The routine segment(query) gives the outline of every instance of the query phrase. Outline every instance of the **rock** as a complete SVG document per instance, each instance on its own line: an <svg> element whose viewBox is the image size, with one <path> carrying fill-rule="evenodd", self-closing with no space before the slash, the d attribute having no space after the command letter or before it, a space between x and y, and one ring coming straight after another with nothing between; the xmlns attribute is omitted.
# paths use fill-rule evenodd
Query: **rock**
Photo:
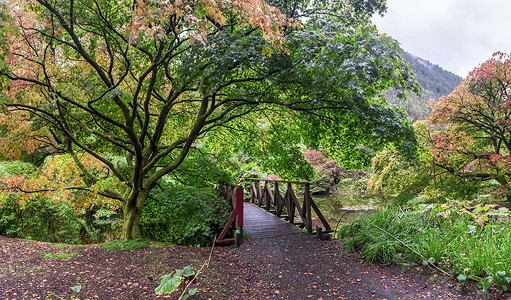
<svg viewBox="0 0 511 300"><path fill-rule="evenodd" d="M375 210L375 208L371 206L367 205L356 205L352 206L349 206L343 207L339 210L342 212L369 212Z"/></svg>
<svg viewBox="0 0 511 300"><path fill-rule="evenodd" d="M311 189L311 193L314 195L319 195L330 194L335 191L335 187L342 179L347 178L352 178L357 181L368 174L362 170L347 170L342 167L340 167L338 163L331 159L327 159L321 164L316 165L314 168L318 177L318 179L312 182Z"/></svg>

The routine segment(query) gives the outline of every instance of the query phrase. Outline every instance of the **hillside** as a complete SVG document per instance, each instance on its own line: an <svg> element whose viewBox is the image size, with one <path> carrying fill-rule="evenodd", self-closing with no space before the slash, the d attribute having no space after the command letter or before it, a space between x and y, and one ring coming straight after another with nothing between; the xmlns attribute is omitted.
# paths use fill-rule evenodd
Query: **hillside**
<svg viewBox="0 0 511 300"><path fill-rule="evenodd" d="M444 70L440 66L432 64L428 61L421 58L405 52L404 58L411 66L415 74L415 78L420 85L422 94L421 97L414 94L409 95L408 99L405 103L396 98L396 92L393 90L386 92L387 99L390 104L402 106L409 115L409 119L413 122L424 119L429 115L431 108L427 106L428 100L433 98L437 99L442 96L447 95L461 82L462 78L454 73Z"/></svg>

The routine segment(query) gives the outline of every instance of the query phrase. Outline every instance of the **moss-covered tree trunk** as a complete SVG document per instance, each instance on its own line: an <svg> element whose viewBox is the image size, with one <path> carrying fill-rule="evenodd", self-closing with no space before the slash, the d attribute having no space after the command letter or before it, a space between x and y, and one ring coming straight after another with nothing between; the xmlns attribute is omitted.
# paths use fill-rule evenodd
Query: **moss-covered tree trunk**
<svg viewBox="0 0 511 300"><path fill-rule="evenodd" d="M143 206L146 200L148 195L148 191L132 191L129 196L123 208L123 225L121 233L121 240L126 240L139 238L141 237L140 226L140 220Z"/></svg>

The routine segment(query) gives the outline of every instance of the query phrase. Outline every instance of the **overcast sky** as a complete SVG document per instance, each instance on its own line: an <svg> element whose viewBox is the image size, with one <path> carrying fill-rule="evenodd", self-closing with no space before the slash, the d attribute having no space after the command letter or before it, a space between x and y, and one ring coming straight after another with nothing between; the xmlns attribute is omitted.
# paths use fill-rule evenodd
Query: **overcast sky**
<svg viewBox="0 0 511 300"><path fill-rule="evenodd" d="M373 21L380 32L386 33L400 42L403 49L445 69L463 77L480 64L490 58L492 53L498 51L511 52L511 0L387 0L388 10L384 17L374 17Z"/></svg>

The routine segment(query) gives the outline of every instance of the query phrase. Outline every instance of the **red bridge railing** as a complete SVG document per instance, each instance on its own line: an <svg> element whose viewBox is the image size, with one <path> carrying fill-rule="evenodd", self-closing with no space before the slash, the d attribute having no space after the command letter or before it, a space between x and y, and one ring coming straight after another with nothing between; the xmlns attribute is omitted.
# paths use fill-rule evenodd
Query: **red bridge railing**
<svg viewBox="0 0 511 300"><path fill-rule="evenodd" d="M230 205L232 209L227 222L220 234L217 238L216 241L217 244L231 243L235 243L240 240L242 235L243 229L243 224L244 220L243 218L244 210L243 212L244 191L242 186L233 184L226 184L221 191L221 195L227 200ZM230 230L233 230L237 225L237 229L234 233L234 237L227 238L226 237ZM235 219L238 222L234 223Z"/></svg>

